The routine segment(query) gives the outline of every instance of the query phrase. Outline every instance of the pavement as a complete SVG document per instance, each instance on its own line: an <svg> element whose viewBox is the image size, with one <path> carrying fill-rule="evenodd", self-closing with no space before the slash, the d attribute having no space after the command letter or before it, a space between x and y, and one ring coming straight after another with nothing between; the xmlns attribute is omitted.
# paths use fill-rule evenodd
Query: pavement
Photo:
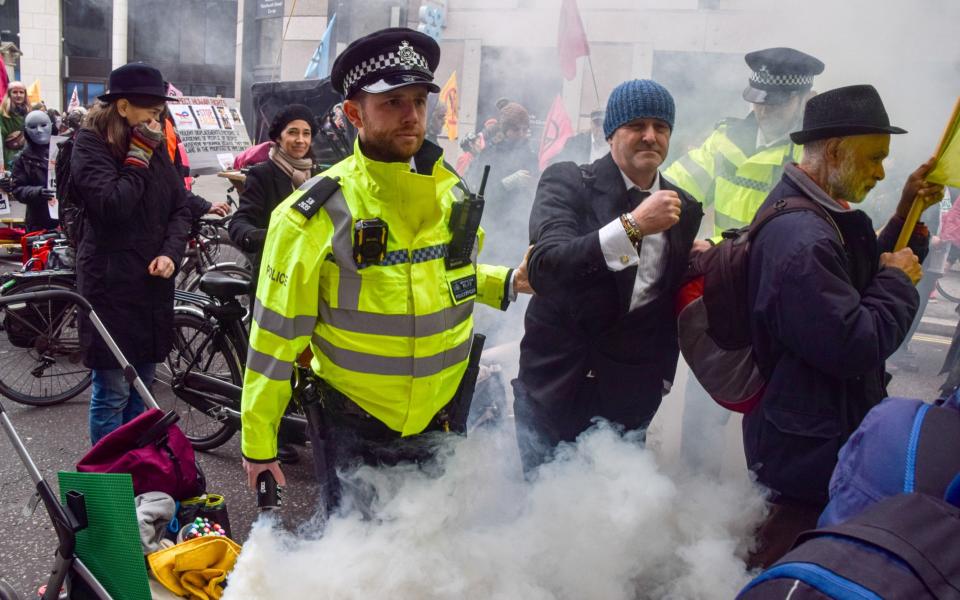
<svg viewBox="0 0 960 600"><path fill-rule="evenodd" d="M33 491L32 481L4 435L0 435L0 502L0 575L26 598L32 597L53 563L56 540L51 524L42 507L28 517L22 512ZM57 489L57 471L71 471L79 458L89 449L87 418L89 390L62 405L40 408L23 406L6 399L0 399L3 407L36 464L49 483ZM928 306L912 346L916 354L917 372L897 370L890 385L891 395L933 398L944 377L938 374L957 321L954 304L937 297ZM226 444L212 452L198 453L198 461L207 477L209 491L226 496L234 537L241 542L246 539L257 514L255 495L247 488L240 462L239 439L238 434ZM313 516L315 492L309 448L301 448L301 463L284 468L288 481L281 517L286 527L293 529ZM682 403L665 402L664 416L658 415L657 432L666 438L661 444L675 448L679 430L676 414ZM205 177L198 182L197 192L209 199L222 199L228 184L214 177ZM742 454L738 458L736 447L729 445L730 464L742 470ZM154 391L160 404L170 406L171 394L155 387ZM960 273L952 272L947 275L949 283L960 292ZM732 418L728 441L737 442L736 422ZM18 264L0 260L0 268L14 269ZM679 373L676 389L682 390L684 373Z"/></svg>

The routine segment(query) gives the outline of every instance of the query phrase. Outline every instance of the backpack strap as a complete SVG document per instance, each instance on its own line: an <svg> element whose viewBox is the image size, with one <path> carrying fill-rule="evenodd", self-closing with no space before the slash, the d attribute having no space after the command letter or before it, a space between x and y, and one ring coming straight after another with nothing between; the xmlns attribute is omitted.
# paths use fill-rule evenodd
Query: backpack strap
<svg viewBox="0 0 960 600"><path fill-rule="evenodd" d="M908 453L907 459L913 458L913 465L907 465L908 471L904 477L912 475L913 491L930 494L941 498L960 467L960 411L951 406L932 406L925 404L919 408L912 434L916 430L916 437L911 434L912 456ZM919 416L922 410L923 417Z"/></svg>
<svg viewBox="0 0 960 600"><path fill-rule="evenodd" d="M891 553L906 562L935 598L946 600L960 600L960 546L956 542L960 534L960 514L957 508L933 496L917 493L895 496L875 504L859 515L844 523L803 533L799 536L795 546L811 539L826 536L837 536L870 544Z"/></svg>
<svg viewBox="0 0 960 600"><path fill-rule="evenodd" d="M812 199L799 195L782 198L771 204L763 206L756 214L749 228L749 240L751 241L756 238L762 228L773 219L786 214L804 211L813 212L829 223L837 234L841 246L846 246L843 235L835 221L824 207Z"/></svg>
<svg viewBox="0 0 960 600"><path fill-rule="evenodd" d="M321 177L318 176L310 179L301 186L299 190L304 192L300 199L293 204L293 208L302 214L305 218L309 219L313 217L333 194L334 195L339 189L339 177L330 178L325 176Z"/></svg>

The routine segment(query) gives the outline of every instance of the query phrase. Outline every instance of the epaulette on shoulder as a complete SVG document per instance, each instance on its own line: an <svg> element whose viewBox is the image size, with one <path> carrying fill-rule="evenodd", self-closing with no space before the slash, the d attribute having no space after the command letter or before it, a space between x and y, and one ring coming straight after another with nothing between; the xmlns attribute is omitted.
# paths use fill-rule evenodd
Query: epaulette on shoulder
<svg viewBox="0 0 960 600"><path fill-rule="evenodd" d="M298 190L304 192L298 201L293 204L292 208L299 212L308 220L315 215L331 196L336 193L339 188L339 177L325 177L316 177L309 180L302 185Z"/></svg>

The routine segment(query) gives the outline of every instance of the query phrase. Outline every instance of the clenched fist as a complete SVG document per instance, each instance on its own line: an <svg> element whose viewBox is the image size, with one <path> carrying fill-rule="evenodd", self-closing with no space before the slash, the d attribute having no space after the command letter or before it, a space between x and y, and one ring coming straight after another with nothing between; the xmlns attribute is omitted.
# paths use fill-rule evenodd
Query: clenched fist
<svg viewBox="0 0 960 600"><path fill-rule="evenodd" d="M643 236L659 233L670 228L679 222L681 210L681 202L677 192L669 190L661 190L654 193L633 210L632 214Z"/></svg>
<svg viewBox="0 0 960 600"><path fill-rule="evenodd" d="M883 253L880 257L880 263L881 267L886 267L900 269L910 278L915 286L920 280L923 273L918 258L909 247L893 253Z"/></svg>

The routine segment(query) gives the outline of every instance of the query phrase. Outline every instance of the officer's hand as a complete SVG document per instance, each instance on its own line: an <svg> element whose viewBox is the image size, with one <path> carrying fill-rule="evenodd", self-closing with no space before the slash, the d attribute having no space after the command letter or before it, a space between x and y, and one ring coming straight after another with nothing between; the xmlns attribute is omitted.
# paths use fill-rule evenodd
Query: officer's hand
<svg viewBox="0 0 960 600"><path fill-rule="evenodd" d="M11 193L13 188L13 182L12 175L8 172L0 172L0 190L7 193Z"/></svg>
<svg viewBox="0 0 960 600"><path fill-rule="evenodd" d="M161 255L152 260L148 267L148 272L151 276L155 276L167 279L173 275L175 268L173 261L168 256Z"/></svg>
<svg viewBox="0 0 960 600"><path fill-rule="evenodd" d="M689 254L690 259L694 258L695 256L713 247L713 244L708 240L694 240Z"/></svg>
<svg viewBox="0 0 960 600"><path fill-rule="evenodd" d="M56 197L56 191L52 189L48 188L43 188L41 191L41 198L48 200Z"/></svg>
<svg viewBox="0 0 960 600"><path fill-rule="evenodd" d="M256 490L256 481L259 474L265 471L270 471L273 475L278 485L282 486L286 486L285 478L278 461L274 461L269 463L253 463L249 462L244 458L242 463L247 476L248 485L251 489Z"/></svg>
<svg viewBox="0 0 960 600"><path fill-rule="evenodd" d="M893 253L883 253L880 257L880 263L881 267L895 268L903 271L911 280L914 285L918 283L922 277L922 270L918 258L909 247Z"/></svg>
<svg viewBox="0 0 960 600"><path fill-rule="evenodd" d="M229 213L230 209L229 204L225 202L212 202L211 207L208 211L208 214L213 214L217 215L221 217L225 216Z"/></svg>
<svg viewBox="0 0 960 600"><path fill-rule="evenodd" d="M681 202L677 192L670 190L660 190L651 195L632 211L633 217L636 221L642 235L651 235L667 230L679 222L681 210Z"/></svg>
<svg viewBox="0 0 960 600"><path fill-rule="evenodd" d="M527 268L529 256L534 245L528 247L520 264L515 270L513 276L514 291L518 294L536 294L529 281Z"/></svg>
<svg viewBox="0 0 960 600"><path fill-rule="evenodd" d="M923 205L924 210L941 201L943 197L943 185L928 182L924 179L932 169L936 159L931 157L911 174L906 180L896 212L902 218L906 218L915 198L919 198Z"/></svg>

